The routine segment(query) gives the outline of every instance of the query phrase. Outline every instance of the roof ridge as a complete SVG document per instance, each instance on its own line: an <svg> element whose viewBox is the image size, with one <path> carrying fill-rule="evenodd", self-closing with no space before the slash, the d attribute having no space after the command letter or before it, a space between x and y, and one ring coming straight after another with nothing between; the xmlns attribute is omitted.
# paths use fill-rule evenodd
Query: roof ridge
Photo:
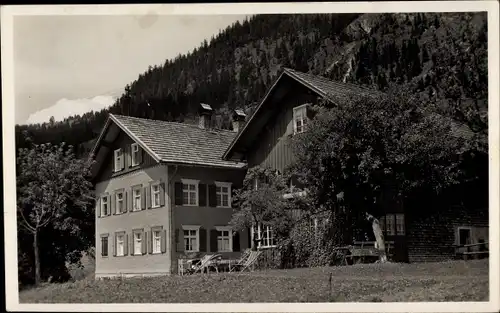
<svg viewBox="0 0 500 313"><path fill-rule="evenodd" d="M143 118L139 117L130 116L117 114L113 114L109 113L115 117L120 118L120 117L133 119L146 121L151 122L156 122L170 124L180 125L188 127L195 128L200 130L209 132L212 131L223 132L232 133L236 134L237 133L230 130L218 128L213 128L203 129L198 126L194 124L191 124L179 122L168 121L156 119Z"/></svg>
<svg viewBox="0 0 500 313"><path fill-rule="evenodd" d="M295 70L287 67L283 67L285 72L289 72L292 74L304 75L313 77L319 79L325 80L332 83L336 83L341 85L353 87L359 89L365 89L366 91L379 92L381 92L379 90L363 85L354 84L336 80L320 75L313 74Z"/></svg>

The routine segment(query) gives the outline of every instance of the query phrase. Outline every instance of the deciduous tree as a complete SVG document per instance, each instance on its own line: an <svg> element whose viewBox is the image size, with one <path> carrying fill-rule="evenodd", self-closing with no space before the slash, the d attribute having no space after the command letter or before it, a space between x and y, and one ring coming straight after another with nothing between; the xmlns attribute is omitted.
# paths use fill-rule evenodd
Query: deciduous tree
<svg viewBox="0 0 500 313"><path fill-rule="evenodd" d="M321 208L332 211L333 216L345 216L350 222L345 219L334 219L338 222L332 226L343 230L346 234L338 244L352 244L353 226L367 219L371 222L379 249L384 250L384 240L376 217L384 212L387 207L401 204L409 193L423 186L431 186L435 192L439 192L442 188L460 181L460 172L458 168L460 152L467 148L466 140L453 132L451 120L433 112L433 106L422 103L405 89L391 90L387 94L357 95L346 97L330 96L331 100L313 109L316 113L306 132L292 138L296 162L293 167L300 180L307 188L314 205L309 207L316 209ZM386 261L385 252L381 251L381 261Z"/></svg>
<svg viewBox="0 0 500 313"><path fill-rule="evenodd" d="M91 222L93 197L92 196L92 186L88 179L90 175L91 159L76 159L72 147L63 143L59 145L43 144L32 144L30 148L22 148L18 150L17 163L17 201L18 225L25 228L33 237L33 245L35 269L35 283L39 284L41 280L41 272L39 246L41 234L46 226L61 231L68 231L76 234L82 232L83 225L81 219ZM58 244L54 242L54 248ZM68 255L67 260L72 256ZM82 246L82 251L86 248Z"/></svg>

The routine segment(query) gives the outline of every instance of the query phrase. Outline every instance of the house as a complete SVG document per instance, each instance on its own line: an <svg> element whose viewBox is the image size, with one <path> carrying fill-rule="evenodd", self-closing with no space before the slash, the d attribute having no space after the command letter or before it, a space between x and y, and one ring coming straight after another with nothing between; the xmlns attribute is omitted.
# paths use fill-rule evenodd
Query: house
<svg viewBox="0 0 500 313"><path fill-rule="evenodd" d="M411 203L403 208L395 206L379 217L386 240L394 242L394 260L403 262L436 261L452 258L455 254L454 245L473 244L488 240L488 186L480 186L476 184L462 184L438 198L428 200L424 207L412 207ZM350 84L335 82L325 78L289 69L285 69L271 87L247 123L230 145L222 157L226 160L246 161L249 169L255 166L270 167L282 172L292 163L294 157L288 140L290 136L304 131L308 118L307 105L319 104L319 99L329 99L331 94L346 96L350 94L373 94L377 91ZM468 137L472 134L467 127L454 123L452 131L458 136ZM422 205L423 201L413 202Z"/></svg>
<svg viewBox="0 0 500 313"><path fill-rule="evenodd" d="M270 88L255 111L245 124L244 113L237 110L233 117L233 131L212 129L208 127L212 110L209 105L200 104L199 125L192 125L114 115L110 115L93 149L96 162L94 169L95 192L98 197L96 204L96 277L151 275L168 275L176 272L178 259L185 257L198 257L208 252L217 252L229 257L237 257L241 251L250 246L253 235L260 239L259 248L273 248L276 244L272 229L258 225L249 231L235 232L228 225L232 215L231 200L232 189L240 187L248 167L263 166L282 172L293 162L293 154L287 138L304 131L310 116L306 108L333 93L348 95L353 93L371 94L373 90L349 84L334 82L325 78L285 69ZM396 261L435 261L454 257L453 244L475 243L488 240L488 196L484 197L484 186L462 186L458 194L473 194L472 200L464 205L464 198L454 203L441 199L431 200L426 208L396 207L379 217L387 240L394 241ZM450 195L447 200L458 198ZM486 199L483 203L475 198Z"/></svg>
<svg viewBox="0 0 500 313"><path fill-rule="evenodd" d="M212 108L202 103L200 107L199 125L192 125L122 116L110 114L93 150L96 163L93 169L96 197L96 278L119 276L156 275L166 275L177 272L177 259L185 257L195 257L208 252L216 252L229 257L238 257L240 252L248 246L248 233L232 232L228 225L232 215L231 200L232 189L238 186L244 178L246 163L222 159L222 155L235 137L237 132L208 128ZM239 111L235 116L233 129L238 129L244 115Z"/></svg>

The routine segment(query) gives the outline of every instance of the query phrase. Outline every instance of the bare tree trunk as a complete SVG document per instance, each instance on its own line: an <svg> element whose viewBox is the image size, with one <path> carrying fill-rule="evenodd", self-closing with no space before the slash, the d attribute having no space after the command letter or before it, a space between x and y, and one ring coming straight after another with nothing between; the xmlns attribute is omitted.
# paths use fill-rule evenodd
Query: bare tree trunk
<svg viewBox="0 0 500 313"><path fill-rule="evenodd" d="M33 248L34 248L35 268L35 285L37 285L38 286L41 282L41 278L40 259L39 253L38 236L38 230L35 230L33 234L34 236Z"/></svg>
<svg viewBox="0 0 500 313"><path fill-rule="evenodd" d="M372 227L373 231L376 241L379 252L379 259L381 263L385 263L388 261L387 258L385 247L385 243L383 233L380 226L379 221L375 217L370 214L366 213L366 217L368 221L372 222Z"/></svg>

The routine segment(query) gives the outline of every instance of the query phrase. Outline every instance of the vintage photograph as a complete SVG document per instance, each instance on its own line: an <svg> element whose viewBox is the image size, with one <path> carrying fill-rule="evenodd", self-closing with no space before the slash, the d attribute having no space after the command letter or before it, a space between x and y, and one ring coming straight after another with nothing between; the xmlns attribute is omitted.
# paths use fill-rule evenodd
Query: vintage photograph
<svg viewBox="0 0 500 313"><path fill-rule="evenodd" d="M10 29L5 28L6 9L2 7L2 60L8 43L13 63L2 70L2 79L10 79L11 102L2 102L13 112L10 116L12 159L5 157L4 168L11 167L15 177L6 176L12 192L6 224L12 221L13 268L8 268L18 279L7 284L18 291L13 301L20 304L179 303L325 303L458 302L499 303L492 291L490 255L498 251L498 228L491 229L491 172L491 130L491 100L491 74L498 79L498 68L489 68L489 49L498 47L498 21L489 20L489 9L498 9L498 2L478 1L478 10L430 12L421 4L421 11L351 12L329 11L285 13L186 13L164 14L151 9L146 13L92 14L79 12L9 15ZM497 26L495 42L490 43L492 26ZM449 1L448 8L459 5Z"/></svg>

